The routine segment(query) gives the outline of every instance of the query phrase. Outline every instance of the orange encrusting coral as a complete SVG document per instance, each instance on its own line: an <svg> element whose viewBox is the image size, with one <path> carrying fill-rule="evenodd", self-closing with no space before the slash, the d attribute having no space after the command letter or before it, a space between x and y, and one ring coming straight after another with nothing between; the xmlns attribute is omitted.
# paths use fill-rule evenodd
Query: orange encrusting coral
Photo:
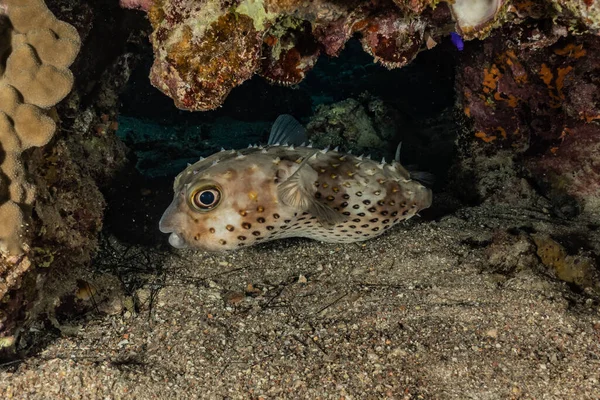
<svg viewBox="0 0 600 400"><path fill-rule="evenodd" d="M550 87L550 83L551 83L554 77L550 68L544 63L541 65L541 69L539 73L539 74L541 78L546 85Z"/></svg>
<svg viewBox="0 0 600 400"><path fill-rule="evenodd" d="M495 107L497 102L505 102L509 107L514 108L518 106L519 98L512 94L506 93L499 89L499 83L507 70L511 70L511 75L515 81L521 84L527 83L528 76L523 67L518 60L513 50L508 50L497 58L496 63L493 63L490 67L484 68L482 86L482 92L486 95L479 95L485 102L486 106ZM506 137L504 134L502 137Z"/></svg>
<svg viewBox="0 0 600 400"><path fill-rule="evenodd" d="M482 131L480 131L475 133L475 137L482 139L484 142L489 143L497 139L497 136L491 135L489 135Z"/></svg>
<svg viewBox="0 0 600 400"><path fill-rule="evenodd" d="M564 99L565 97L562 91L564 87L564 81L566 77L566 75L570 73L573 69L573 67L572 66L568 66L563 68L559 67L557 70L556 87L559 99Z"/></svg>
<svg viewBox="0 0 600 400"><path fill-rule="evenodd" d="M509 48L498 54L489 65L483 68L481 86L476 96L481 100L481 106L499 111L501 107L518 108L520 103L524 101L531 101L528 97L527 87L532 84L529 77L531 67L525 66L518 56L515 49ZM560 109L566 99L564 91L570 75L574 72L575 66L563 63L554 70L545 62L541 62L535 72L546 88L546 92L549 100L545 104L552 109ZM587 53L582 43L570 43L553 49L552 53L558 56L573 60L582 59ZM509 135L503 134L496 126L484 128L480 127L475 136L489 143L499 138L506 139ZM463 91L465 100L463 110L468 117L472 117L472 106L473 102L472 91L467 89ZM515 134L519 132L519 127L508 121L503 131L511 131ZM580 118L589 122L594 120L594 113L580 114ZM512 116L511 121L516 120L517 116ZM540 97L535 101L544 101Z"/></svg>
<svg viewBox="0 0 600 400"><path fill-rule="evenodd" d="M563 48L554 50L554 53L558 55L570 57L577 59L586 55L586 50L584 49L582 44L576 45L573 43L569 44Z"/></svg>
<svg viewBox="0 0 600 400"><path fill-rule="evenodd" d="M506 95L500 92L496 92L495 94L494 92L494 99L497 101L506 101L509 106L514 108L515 107L516 107L518 103L518 99L514 96L511 94Z"/></svg>
<svg viewBox="0 0 600 400"><path fill-rule="evenodd" d="M482 86L482 92L488 96L480 96L485 99L485 105L489 107L495 106L494 100L497 102L506 102L509 107L516 107L518 103L518 99L513 95L504 93L498 89L499 82L504 74L495 62L490 67L484 68ZM479 131L475 133L475 137L479 138L488 143L498 139L498 135L490 135L483 131ZM503 55L498 58L498 65L503 62L510 66L517 65L512 59L516 59L513 52L510 56ZM506 139L507 135L506 131L503 127L499 126L494 128L498 133L502 139ZM465 114L470 117L470 107L465 107ZM526 74L521 74L521 81L526 81Z"/></svg>
<svg viewBox="0 0 600 400"><path fill-rule="evenodd" d="M465 115L468 117L471 117L471 110L465 101L465 105L463 110ZM463 92L463 94L464 98L468 100L471 98L472 94L470 90L466 89Z"/></svg>
<svg viewBox="0 0 600 400"><path fill-rule="evenodd" d="M501 75L500 71L496 65L497 64L493 64L488 68L484 68L483 89L483 93L489 93L494 90L496 90L497 85L499 78L500 80Z"/></svg>
<svg viewBox="0 0 600 400"><path fill-rule="evenodd" d="M505 139L507 138L506 130L503 127L499 126L496 128L504 140Z"/></svg>
<svg viewBox="0 0 600 400"><path fill-rule="evenodd" d="M579 115L581 115L581 119L582 119L589 123L593 121L598 120L600 119L600 114L594 115L588 115L584 112L583 112Z"/></svg>
<svg viewBox="0 0 600 400"><path fill-rule="evenodd" d="M513 78L517 83L522 85L528 83L528 76L526 71L522 64L519 61L513 49L508 49L505 53L500 55L499 60L507 65L510 69L512 73Z"/></svg>
<svg viewBox="0 0 600 400"><path fill-rule="evenodd" d="M548 66L544 63L542 63L539 75L548 88L548 94L552 100L549 104L552 108L560 108L565 97L563 92L565 77L573 70L573 66L561 67L557 68L557 74L553 86L554 75Z"/></svg>

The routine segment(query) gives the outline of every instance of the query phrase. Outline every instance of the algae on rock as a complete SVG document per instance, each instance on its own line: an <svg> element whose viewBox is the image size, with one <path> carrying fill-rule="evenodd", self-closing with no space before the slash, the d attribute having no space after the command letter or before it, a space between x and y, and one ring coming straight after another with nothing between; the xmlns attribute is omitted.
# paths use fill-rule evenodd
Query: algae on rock
<svg viewBox="0 0 600 400"><path fill-rule="evenodd" d="M365 93L357 99L350 98L330 105L318 105L315 115L307 125L307 133L311 141L318 147L339 146L347 151L351 151L356 154L371 153L376 156L393 159L395 152L395 146L400 142L402 117L396 111L386 106L384 102Z"/></svg>

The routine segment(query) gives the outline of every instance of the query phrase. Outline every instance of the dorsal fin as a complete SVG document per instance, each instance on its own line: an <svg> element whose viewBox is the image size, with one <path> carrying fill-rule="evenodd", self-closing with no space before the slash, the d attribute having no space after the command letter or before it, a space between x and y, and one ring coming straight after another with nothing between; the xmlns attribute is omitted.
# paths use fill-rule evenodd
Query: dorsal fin
<svg viewBox="0 0 600 400"><path fill-rule="evenodd" d="M399 163L400 163L400 157L402 142L400 142L397 147L394 160Z"/></svg>
<svg viewBox="0 0 600 400"><path fill-rule="evenodd" d="M286 114L282 114L277 118L272 127L268 141L269 146L278 143L287 143L291 145L296 145L298 146L307 141L306 133L304 128L293 116Z"/></svg>

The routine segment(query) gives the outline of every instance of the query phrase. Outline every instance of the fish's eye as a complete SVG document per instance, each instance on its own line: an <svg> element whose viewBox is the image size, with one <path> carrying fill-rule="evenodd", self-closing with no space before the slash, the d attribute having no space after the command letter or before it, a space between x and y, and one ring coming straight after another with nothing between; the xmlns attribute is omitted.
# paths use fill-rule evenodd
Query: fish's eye
<svg viewBox="0 0 600 400"><path fill-rule="evenodd" d="M206 187L200 188L194 191L190 197L191 203L197 210L202 211L207 211L212 209L216 207L219 203L221 199L221 192L219 188L214 186L212 187Z"/></svg>

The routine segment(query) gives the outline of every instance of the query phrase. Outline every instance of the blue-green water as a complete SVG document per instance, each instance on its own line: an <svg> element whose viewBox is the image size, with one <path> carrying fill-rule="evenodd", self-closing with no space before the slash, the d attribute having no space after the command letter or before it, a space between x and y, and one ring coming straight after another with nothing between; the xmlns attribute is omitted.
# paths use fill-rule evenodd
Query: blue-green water
<svg viewBox="0 0 600 400"><path fill-rule="evenodd" d="M187 163L193 163L201 156L208 156L221 148L243 148L249 144L265 142L271 125L279 114L289 113L306 125L321 104L330 104L367 94L380 100L404 121L398 129L402 130L403 148L408 155L403 158L410 163L417 163L431 170L443 170L439 160L450 160L446 144L453 142L453 122L446 111L454 105L454 47L448 42L433 50L422 53L409 65L401 69L389 70L372 62L372 58L363 51L358 41L351 40L338 58L322 57L303 82L293 87L272 86L260 77L255 77L232 91L220 109L206 112L189 112L176 109L172 100L151 86L148 79L149 62L142 65L134 74L123 95L118 134L135 154L139 171L149 178L173 176L183 169ZM432 145L432 138L438 143ZM394 149L397 143L390 143ZM425 148L433 149L433 154Z"/></svg>

